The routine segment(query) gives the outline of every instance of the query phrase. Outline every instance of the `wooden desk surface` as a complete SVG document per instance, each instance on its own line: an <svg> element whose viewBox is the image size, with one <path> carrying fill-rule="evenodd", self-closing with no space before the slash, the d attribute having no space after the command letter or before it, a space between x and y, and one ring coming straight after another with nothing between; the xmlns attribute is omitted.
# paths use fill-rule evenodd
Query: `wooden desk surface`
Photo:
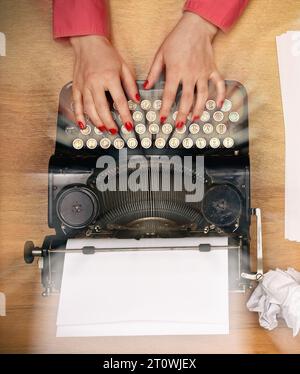
<svg viewBox="0 0 300 374"><path fill-rule="evenodd" d="M7 295L7 317L0 317L0 352L85 352L110 353L115 352L166 353L241 352L245 353L300 352L300 336L293 338L291 331L282 325L270 333L258 326L257 315L246 310L245 303L249 295L231 295L231 333L227 336L205 336L106 338L55 338L56 297L42 299L38 266L26 266L23 261L23 242L30 238L40 245L43 237L51 232L47 226L47 162L53 151L58 95L62 86L72 78L72 52L68 44L53 42L51 32L51 1L31 1L1 0L0 31L7 35L7 57L0 57L0 95L1 141L0 164L1 172L0 199L0 290ZM226 78L242 81L249 92L252 172L252 205L263 209L263 225L264 261L265 269L291 266L300 269L300 245L284 240L284 131L277 63L275 36L289 30L300 29L300 2L296 0L253 0L238 24L228 35L219 35L215 43L216 57L220 69ZM112 26L114 42L124 56L135 69L139 78L144 78L156 49L180 16L182 0L147 1L135 0L120 1L112 0L111 5Z"/></svg>

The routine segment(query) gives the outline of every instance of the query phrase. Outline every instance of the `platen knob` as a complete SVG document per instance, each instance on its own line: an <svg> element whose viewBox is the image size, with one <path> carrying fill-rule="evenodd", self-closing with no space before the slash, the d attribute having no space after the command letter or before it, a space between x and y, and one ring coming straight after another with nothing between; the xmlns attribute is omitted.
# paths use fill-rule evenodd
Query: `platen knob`
<svg viewBox="0 0 300 374"><path fill-rule="evenodd" d="M24 260L27 264L31 264L34 260L33 250L35 249L34 243L31 241L26 241L24 245Z"/></svg>

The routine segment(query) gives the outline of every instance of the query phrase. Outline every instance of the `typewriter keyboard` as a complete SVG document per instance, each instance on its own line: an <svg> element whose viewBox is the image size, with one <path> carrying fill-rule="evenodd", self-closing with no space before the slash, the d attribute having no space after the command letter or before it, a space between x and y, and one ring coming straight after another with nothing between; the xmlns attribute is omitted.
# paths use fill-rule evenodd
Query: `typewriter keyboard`
<svg viewBox="0 0 300 374"><path fill-rule="evenodd" d="M110 148L121 149L125 147L132 149L139 147L146 149L152 148L161 149L167 148L172 149L178 148L182 149L215 150L224 149L233 150L239 148L245 141L245 132L246 110L244 106L245 99L240 88L235 86L235 90L227 90L229 97L225 99L222 108L217 108L216 102L213 97L208 99L200 120L193 121L191 112L184 126L178 130L175 126L181 94L178 95L170 113L164 124L159 123L159 113L162 103L161 99L163 90L146 90L140 89L141 99L140 105L129 99L128 104L133 119L134 131L129 132L124 125L114 103L111 103L111 113L119 129L117 135L112 135L107 132L103 133L86 118L87 127L81 130L72 122L65 127L64 131L69 139L69 145L76 150L88 149L92 150L101 149L106 150Z"/></svg>

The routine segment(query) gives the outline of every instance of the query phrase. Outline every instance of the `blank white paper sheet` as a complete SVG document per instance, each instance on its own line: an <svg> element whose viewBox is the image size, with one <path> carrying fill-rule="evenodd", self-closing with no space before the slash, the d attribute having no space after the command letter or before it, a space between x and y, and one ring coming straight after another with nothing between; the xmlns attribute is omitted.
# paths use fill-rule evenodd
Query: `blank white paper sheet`
<svg viewBox="0 0 300 374"><path fill-rule="evenodd" d="M300 69L300 31L289 31L276 38L282 100L285 128L285 238L292 241L300 242L300 197L299 199L300 183L299 152L300 145L299 128L299 105Z"/></svg>
<svg viewBox="0 0 300 374"><path fill-rule="evenodd" d="M225 248L203 253L196 250L154 250L97 252L91 255L79 253L67 253L65 258L57 321L57 336L119 336L142 335L189 335L212 334L229 334L228 297L228 250ZM142 241L113 239L125 247L135 246L138 242L148 248L159 245L167 247L172 244L186 246L209 242L206 238L185 238L181 239L146 239ZM68 240L67 249L91 246L106 248L110 245L108 240L73 240ZM210 245L227 246L227 238L209 238Z"/></svg>

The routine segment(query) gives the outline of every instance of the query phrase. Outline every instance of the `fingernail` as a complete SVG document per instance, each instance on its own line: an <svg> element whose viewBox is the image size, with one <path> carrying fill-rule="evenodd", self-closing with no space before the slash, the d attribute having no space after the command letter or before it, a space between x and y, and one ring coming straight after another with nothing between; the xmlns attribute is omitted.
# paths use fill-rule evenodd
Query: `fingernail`
<svg viewBox="0 0 300 374"><path fill-rule="evenodd" d="M128 131L132 131L133 127L132 123L131 122L127 122L125 123L125 127Z"/></svg>
<svg viewBox="0 0 300 374"><path fill-rule="evenodd" d="M182 121L178 122L177 121L176 128L182 128L184 124L184 122Z"/></svg>
<svg viewBox="0 0 300 374"><path fill-rule="evenodd" d="M193 117L193 121L196 121L200 119L200 117L201 116L197 115Z"/></svg>
<svg viewBox="0 0 300 374"><path fill-rule="evenodd" d="M138 92L135 96L136 99L139 103L141 99L141 98L139 93Z"/></svg>
<svg viewBox="0 0 300 374"><path fill-rule="evenodd" d="M160 119L160 123L163 124L166 120L167 117L165 116L161 116Z"/></svg>
<svg viewBox="0 0 300 374"><path fill-rule="evenodd" d="M79 128L82 130L86 128L85 124L83 122L79 121L77 123Z"/></svg>
<svg viewBox="0 0 300 374"><path fill-rule="evenodd" d="M98 126L98 128L101 132L105 132L106 131L106 127L102 124Z"/></svg>
<svg viewBox="0 0 300 374"><path fill-rule="evenodd" d="M118 132L118 130L114 128L110 128L112 129L109 129L109 131L112 135L116 135Z"/></svg>
<svg viewBox="0 0 300 374"><path fill-rule="evenodd" d="M149 83L149 82L150 81L146 80L143 85L144 89L146 89Z"/></svg>

